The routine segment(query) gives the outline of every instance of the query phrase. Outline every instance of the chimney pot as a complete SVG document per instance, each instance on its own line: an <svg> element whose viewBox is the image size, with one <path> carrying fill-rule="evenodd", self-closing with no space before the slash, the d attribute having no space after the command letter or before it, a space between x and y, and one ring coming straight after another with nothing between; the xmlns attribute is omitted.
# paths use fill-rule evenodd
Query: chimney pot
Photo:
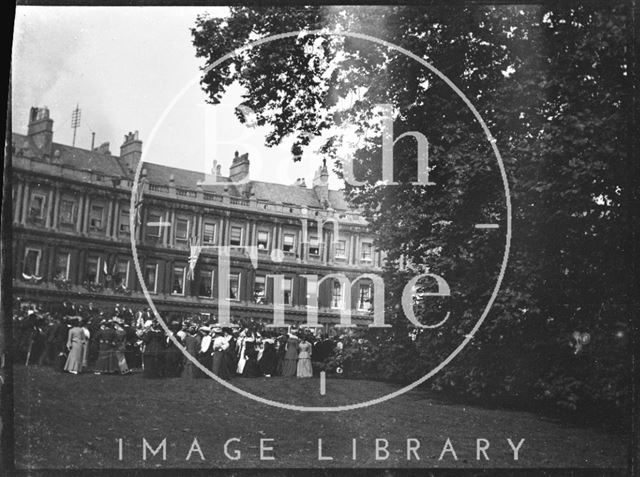
<svg viewBox="0 0 640 477"><path fill-rule="evenodd" d="M108 142L103 142L100 146L93 150L95 151L102 154L111 154L110 149L110 143Z"/></svg>
<svg viewBox="0 0 640 477"><path fill-rule="evenodd" d="M125 134L123 143L120 148L120 159L125 162L125 167L131 171L136 171L142 154L142 142L138 136L138 131L132 132L131 131Z"/></svg>
<svg viewBox="0 0 640 477"><path fill-rule="evenodd" d="M35 150L39 151L42 156L51 156L52 149L53 129L53 121L49 116L49 111L47 107L42 108L32 107L30 111L28 129L28 136L35 146Z"/></svg>
<svg viewBox="0 0 640 477"><path fill-rule="evenodd" d="M232 162L229 172L229 177L232 182L239 182L244 179L248 177L249 173L250 166L250 162L248 158L248 152L241 155L236 150L235 156Z"/></svg>

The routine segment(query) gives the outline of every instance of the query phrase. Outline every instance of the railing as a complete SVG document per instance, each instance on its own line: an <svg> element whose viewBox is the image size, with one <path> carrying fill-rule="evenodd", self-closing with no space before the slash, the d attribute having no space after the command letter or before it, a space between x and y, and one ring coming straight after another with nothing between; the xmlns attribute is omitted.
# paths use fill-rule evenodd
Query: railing
<svg viewBox="0 0 640 477"><path fill-rule="evenodd" d="M197 198L197 193L194 191L189 190L185 189L176 189L176 192L178 196L194 198Z"/></svg>
<svg viewBox="0 0 640 477"><path fill-rule="evenodd" d="M202 198L206 201L221 202L223 202L223 196L216 194L208 193L204 193Z"/></svg>
<svg viewBox="0 0 640 477"><path fill-rule="evenodd" d="M233 205L245 206L249 206L250 205L250 201L245 199L241 199L235 198L231 197L233 198L230 198L230 203Z"/></svg>
<svg viewBox="0 0 640 477"><path fill-rule="evenodd" d="M297 205L276 203L263 200L247 199L225 195L182 188L176 188L163 184L147 183L146 190L151 193L184 198L191 200L202 200L206 202L214 202L237 207L248 207L288 215L293 214L312 219L324 216L324 212L319 209L304 207ZM48 162L18 155L14 155L13 170L20 170L35 171L53 176L59 179L64 178L84 182L97 179L91 171L72 168L67 165ZM107 186L122 190L130 190L133 186L133 182L126 178L120 178L103 175L99 184L103 186ZM356 214L342 212L339 218L348 222L365 225L365 221Z"/></svg>
<svg viewBox="0 0 640 477"><path fill-rule="evenodd" d="M155 184L149 183L148 186L149 190L155 192L163 192L168 193L169 191L169 187L164 185Z"/></svg>

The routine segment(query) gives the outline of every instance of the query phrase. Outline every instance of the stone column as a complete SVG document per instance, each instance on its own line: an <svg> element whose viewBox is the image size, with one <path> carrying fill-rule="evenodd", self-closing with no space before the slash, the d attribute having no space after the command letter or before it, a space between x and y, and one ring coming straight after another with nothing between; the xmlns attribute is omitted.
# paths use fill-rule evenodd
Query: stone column
<svg viewBox="0 0 640 477"><path fill-rule="evenodd" d="M84 216L82 228L82 232L86 234L88 232L88 228L89 212L91 205L90 201L89 196L88 194L85 194L84 214L82 215Z"/></svg>
<svg viewBox="0 0 640 477"><path fill-rule="evenodd" d="M113 202L112 200L107 202L107 212L106 227L105 234L107 238L110 238L113 225Z"/></svg>
<svg viewBox="0 0 640 477"><path fill-rule="evenodd" d="M82 220L81 218L84 211L83 206L84 208L84 196L80 196L78 202L78 204L76 212L76 232L81 233L82 231Z"/></svg>
<svg viewBox="0 0 640 477"><path fill-rule="evenodd" d="M45 224L45 228L50 228L51 226L51 218L53 206L53 189L54 188L50 189L47 195L46 211Z"/></svg>
<svg viewBox="0 0 640 477"><path fill-rule="evenodd" d="M352 233L350 236L349 243L349 249L348 254L349 252L348 263L354 266L355 262L355 245L356 235Z"/></svg>
<svg viewBox="0 0 640 477"><path fill-rule="evenodd" d="M61 190L58 188L55 189L54 198L53 216L52 221L51 228L56 229L58 224L59 212L60 198L61 194Z"/></svg>
<svg viewBox="0 0 640 477"><path fill-rule="evenodd" d="M256 243L257 239L257 224L255 220L251 220L251 243Z"/></svg>
<svg viewBox="0 0 640 477"><path fill-rule="evenodd" d="M26 224L26 220L28 213L29 202L30 184L27 182L25 182L22 209L22 214L20 222L23 226L24 225Z"/></svg>
<svg viewBox="0 0 640 477"><path fill-rule="evenodd" d="M174 245L174 234L175 214L175 210L171 209L168 215L169 215L168 222L171 224L166 228L167 238L167 244L171 247L175 246Z"/></svg>
<svg viewBox="0 0 640 477"><path fill-rule="evenodd" d="M308 238L307 234L308 230L308 222L307 218L302 218L301 221L302 225L301 230L299 236L300 238L298 246L299 246L299 258L302 260L306 260L308 255L308 248L307 246Z"/></svg>
<svg viewBox="0 0 640 477"><path fill-rule="evenodd" d="M274 224L272 228L272 242L273 244L272 249L278 248L277 247L277 241L276 236L277 238L277 233L279 225L275 224Z"/></svg>
<svg viewBox="0 0 640 477"><path fill-rule="evenodd" d="M16 223L20 223L21 219L21 215L23 200L22 201L23 186L22 182L17 182L16 189L14 205L13 222Z"/></svg>
<svg viewBox="0 0 640 477"><path fill-rule="evenodd" d="M276 226L276 234L274 238L274 247L272 248L282 248L282 224L278 223Z"/></svg>
<svg viewBox="0 0 640 477"><path fill-rule="evenodd" d="M114 213L113 226L111 234L111 239L117 240L119 233L119 228L120 224L119 222L120 216L119 218L120 205L119 200L117 196L115 196L114 201Z"/></svg>
<svg viewBox="0 0 640 477"><path fill-rule="evenodd" d="M223 225L224 233L222 245L226 245L229 243L230 239L230 213L226 211L225 215L226 215L223 219Z"/></svg>

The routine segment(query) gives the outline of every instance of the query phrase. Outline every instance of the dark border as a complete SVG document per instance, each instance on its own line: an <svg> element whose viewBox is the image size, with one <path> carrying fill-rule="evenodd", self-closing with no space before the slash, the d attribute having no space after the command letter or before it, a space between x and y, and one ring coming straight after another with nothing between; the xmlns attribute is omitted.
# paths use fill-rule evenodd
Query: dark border
<svg viewBox="0 0 640 477"><path fill-rule="evenodd" d="M12 226L12 217L13 213L11 177L12 173L11 150L11 143L8 139L11 135L12 116L11 105L11 78L9 74L4 81L6 88L2 88L0 94L0 104L7 104L7 114L0 119L4 122L3 126L4 135L2 196L0 232L0 363L5 363L0 369L0 378L4 379L4 383L0 387L0 469L11 469L14 465L14 423L13 410L14 406L13 385L12 346L13 342L12 325L12 308L13 300L11 283L13 274L12 267L12 251L13 247ZM13 41L15 10L15 5L10 5L9 15L10 21L4 33L7 40L4 44L8 46L9 55L6 57L10 58Z"/></svg>
<svg viewBox="0 0 640 477"><path fill-rule="evenodd" d="M627 203L628 223L624 232L627 238L628 267L626 271L629 281L627 314L631 331L629 363L631 370L631 408L629 461L626 469L565 468L453 469L343 468L320 469L316 468L267 469L182 469L178 468L158 469L16 469L14 463L13 378L12 301L12 228L11 159L10 142L12 118L11 101L11 76L6 77L6 88L2 88L0 103L7 104L7 115L0 120L4 122L4 155L0 234L0 354L4 360L4 367L0 369L5 381L0 388L0 471L4 470L6 475L36 477L54 475L99 477L112 475L135 476L157 475L162 476L227 476L242 477L256 475L279 476L295 476L303 474L309 477L335 475L392 477L397 476L511 476L515 474L529 476L611 476L640 475L640 133L640 102L638 97L640 70L637 56L640 52L640 35L638 29L640 17L640 0L628 0L631 7L632 40L629 55L630 73L633 79L630 103L632 121L628 129ZM9 18L15 19L15 6L202 6L230 6L239 5L262 6L329 5L355 4L378 5L418 5L426 7L446 0L378 0L341 2L334 0L281 1L237 0L219 1L209 0L81 0L18 0L8 8ZM448 0L447 4L482 4L489 5L559 3L554 1L474 0ZM5 30L10 58L13 41L14 24L11 20L10 27ZM573 3L603 5L603 1L587 0Z"/></svg>

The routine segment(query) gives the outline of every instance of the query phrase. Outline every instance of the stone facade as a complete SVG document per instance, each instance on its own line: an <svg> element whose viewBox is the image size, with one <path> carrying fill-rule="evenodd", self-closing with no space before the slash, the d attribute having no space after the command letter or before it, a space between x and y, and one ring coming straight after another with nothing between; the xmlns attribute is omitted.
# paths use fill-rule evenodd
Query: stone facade
<svg viewBox="0 0 640 477"><path fill-rule="evenodd" d="M347 204L340 191L328 190L326 165L320 167L310 189L300 180L291 186L248 180L240 185L221 175L215 163L211 175L148 163L141 165L142 193L139 210L130 210L134 174L141 158L142 144L137 132L126 134L118 157L111 154L107 143L91 151L53 142L53 122L47 109L32 108L27 135L12 134L13 239L14 297L41 302L66 300L138 307L147 305L134 265L131 248L131 233L135 234L141 273L160 313L217 315L218 279L218 255L213 246L230 245L257 246L259 263L255 269L246 251L232 248L229 287L232 319L246 317L266 321L273 320L273 280L266 275L284 275L286 322L305 322L309 295L306 275L343 274L351 280L364 273L378 273L384 257L375 249L366 224ZM324 281L318 289L318 315L320 323L339 323L341 308L351 307L354 323L365 323L369 318L373 293L371 281L363 278L350 285L351 300L344 284L332 278ZM249 156L236 154L229 175L238 181L249 176ZM189 258L194 244L204 246L190 275ZM132 232L129 217L133 212L140 219ZM334 221L339 223L337 241Z"/></svg>

